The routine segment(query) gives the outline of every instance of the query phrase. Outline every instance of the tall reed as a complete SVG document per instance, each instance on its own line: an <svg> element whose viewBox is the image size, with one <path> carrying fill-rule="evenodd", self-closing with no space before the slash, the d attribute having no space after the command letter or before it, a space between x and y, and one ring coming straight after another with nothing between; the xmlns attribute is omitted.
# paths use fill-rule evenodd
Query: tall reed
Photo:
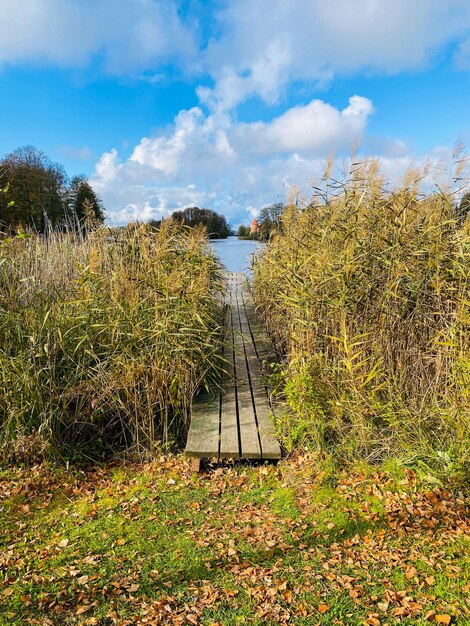
<svg viewBox="0 0 470 626"><path fill-rule="evenodd" d="M287 207L282 218L282 227L254 263L254 293L257 304L287 364L285 370L285 393L291 410L282 423L288 446L301 440L315 447L332 450L343 456L376 459L399 453L426 462L468 464L470 444L470 306L470 217L463 223L456 210L456 198L451 188L422 193L419 184L427 172L411 171L394 191L386 191L377 161L351 164L350 176L339 183L326 175L309 204L299 209L298 202ZM455 180L461 180L460 165Z"/></svg>
<svg viewBox="0 0 470 626"><path fill-rule="evenodd" d="M124 449L143 454L159 443L167 444L184 436L192 395L212 375L219 348L220 308L217 294L222 288L219 263L207 248L207 237L202 229L187 229L171 221L164 221L158 233L144 226L132 226L120 231L98 230L86 237L51 232L48 237L22 236L0 243L0 435L4 454L18 448L21 441L31 439L47 450L72 450L79 447L93 454Z"/></svg>

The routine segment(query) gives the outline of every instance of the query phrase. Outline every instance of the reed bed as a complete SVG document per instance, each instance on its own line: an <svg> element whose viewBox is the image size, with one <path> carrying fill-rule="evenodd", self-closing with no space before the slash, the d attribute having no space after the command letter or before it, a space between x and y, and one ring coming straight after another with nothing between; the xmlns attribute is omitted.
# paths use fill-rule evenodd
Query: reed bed
<svg viewBox="0 0 470 626"><path fill-rule="evenodd" d="M181 439L187 427L190 402L197 388L208 383L218 359L221 313L219 293L223 288L219 262L208 249L206 232L201 229L187 229L171 221L164 221L157 232L145 226L132 226L120 231L98 230L85 237L70 234L50 233L47 237L21 236L0 242L0 440L3 457L58 453L68 457L77 451L90 456L123 451L145 455L159 444L167 446Z"/></svg>
<svg viewBox="0 0 470 626"><path fill-rule="evenodd" d="M360 458L376 461L397 455L428 467L468 472L470 434L470 216L463 220L456 207L461 188L463 161L460 157L451 185L423 193L419 191L424 179L429 185L429 173L422 170L410 171L394 190L387 189L377 161L351 163L347 178L337 182L326 174L309 203L296 201L285 208L280 229L254 263L254 296L259 309L285 362L280 381L289 407L279 424L287 448L302 442L314 448L331 451L342 458Z"/></svg>

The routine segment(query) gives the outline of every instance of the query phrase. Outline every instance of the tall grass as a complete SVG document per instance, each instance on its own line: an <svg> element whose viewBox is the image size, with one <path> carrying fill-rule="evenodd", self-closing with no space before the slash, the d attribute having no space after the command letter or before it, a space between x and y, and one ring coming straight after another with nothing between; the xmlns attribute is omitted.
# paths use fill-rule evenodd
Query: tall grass
<svg viewBox="0 0 470 626"><path fill-rule="evenodd" d="M135 226L119 232L101 229L84 238L69 234L52 233L47 237L19 237L0 243L0 436L4 455L17 451L28 441L48 451L87 450L87 455L125 449L139 453L148 451L159 442L167 444L180 438L186 431L190 402L198 386L205 384L213 371L217 356L221 312L216 293L222 289L219 263L208 250L205 231L186 228L166 220L157 233L144 226Z"/></svg>
<svg viewBox="0 0 470 626"><path fill-rule="evenodd" d="M338 182L326 175L311 201L300 209L295 203L285 208L281 228L254 264L254 296L280 352L286 357L285 391L290 410L282 422L287 445L302 441L318 448L333 450L341 456L377 459L398 454L429 464L436 463L462 466L469 461L470 433L470 216L463 224L455 209L457 199L451 187L422 194L419 190L425 171L410 171L394 191L384 191L384 181L377 161L352 164L348 179ZM459 183L462 166L460 161L455 179Z"/></svg>

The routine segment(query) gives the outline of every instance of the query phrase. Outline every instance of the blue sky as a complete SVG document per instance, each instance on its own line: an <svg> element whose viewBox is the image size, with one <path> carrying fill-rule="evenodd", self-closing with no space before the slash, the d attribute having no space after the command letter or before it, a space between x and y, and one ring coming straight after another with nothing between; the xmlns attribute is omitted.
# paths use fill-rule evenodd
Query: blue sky
<svg viewBox="0 0 470 626"><path fill-rule="evenodd" d="M85 172L104 201L111 224L158 217L193 203L223 212L234 225L250 220L261 206L286 198L292 184L308 193L310 182L319 175L325 158L333 152L339 161L358 140L364 154L380 157L389 176L397 176L410 164L428 159L435 163L449 154L458 138L470 142L470 2L463 0L394 0L393 4L379 0L291 0L219 0L215 2L156 0L2 0L0 7L0 154L4 154L22 145L31 143L65 165L69 175Z"/></svg>

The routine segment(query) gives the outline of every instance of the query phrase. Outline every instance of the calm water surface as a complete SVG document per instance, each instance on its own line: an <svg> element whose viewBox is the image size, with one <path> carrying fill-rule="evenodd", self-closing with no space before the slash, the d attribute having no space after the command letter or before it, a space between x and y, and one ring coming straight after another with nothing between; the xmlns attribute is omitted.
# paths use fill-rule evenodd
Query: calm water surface
<svg viewBox="0 0 470 626"><path fill-rule="evenodd" d="M255 241L247 240L239 240L235 235L226 239L216 240L211 240L210 245L218 256L228 271L250 273L250 267L253 254L260 250L265 245Z"/></svg>

